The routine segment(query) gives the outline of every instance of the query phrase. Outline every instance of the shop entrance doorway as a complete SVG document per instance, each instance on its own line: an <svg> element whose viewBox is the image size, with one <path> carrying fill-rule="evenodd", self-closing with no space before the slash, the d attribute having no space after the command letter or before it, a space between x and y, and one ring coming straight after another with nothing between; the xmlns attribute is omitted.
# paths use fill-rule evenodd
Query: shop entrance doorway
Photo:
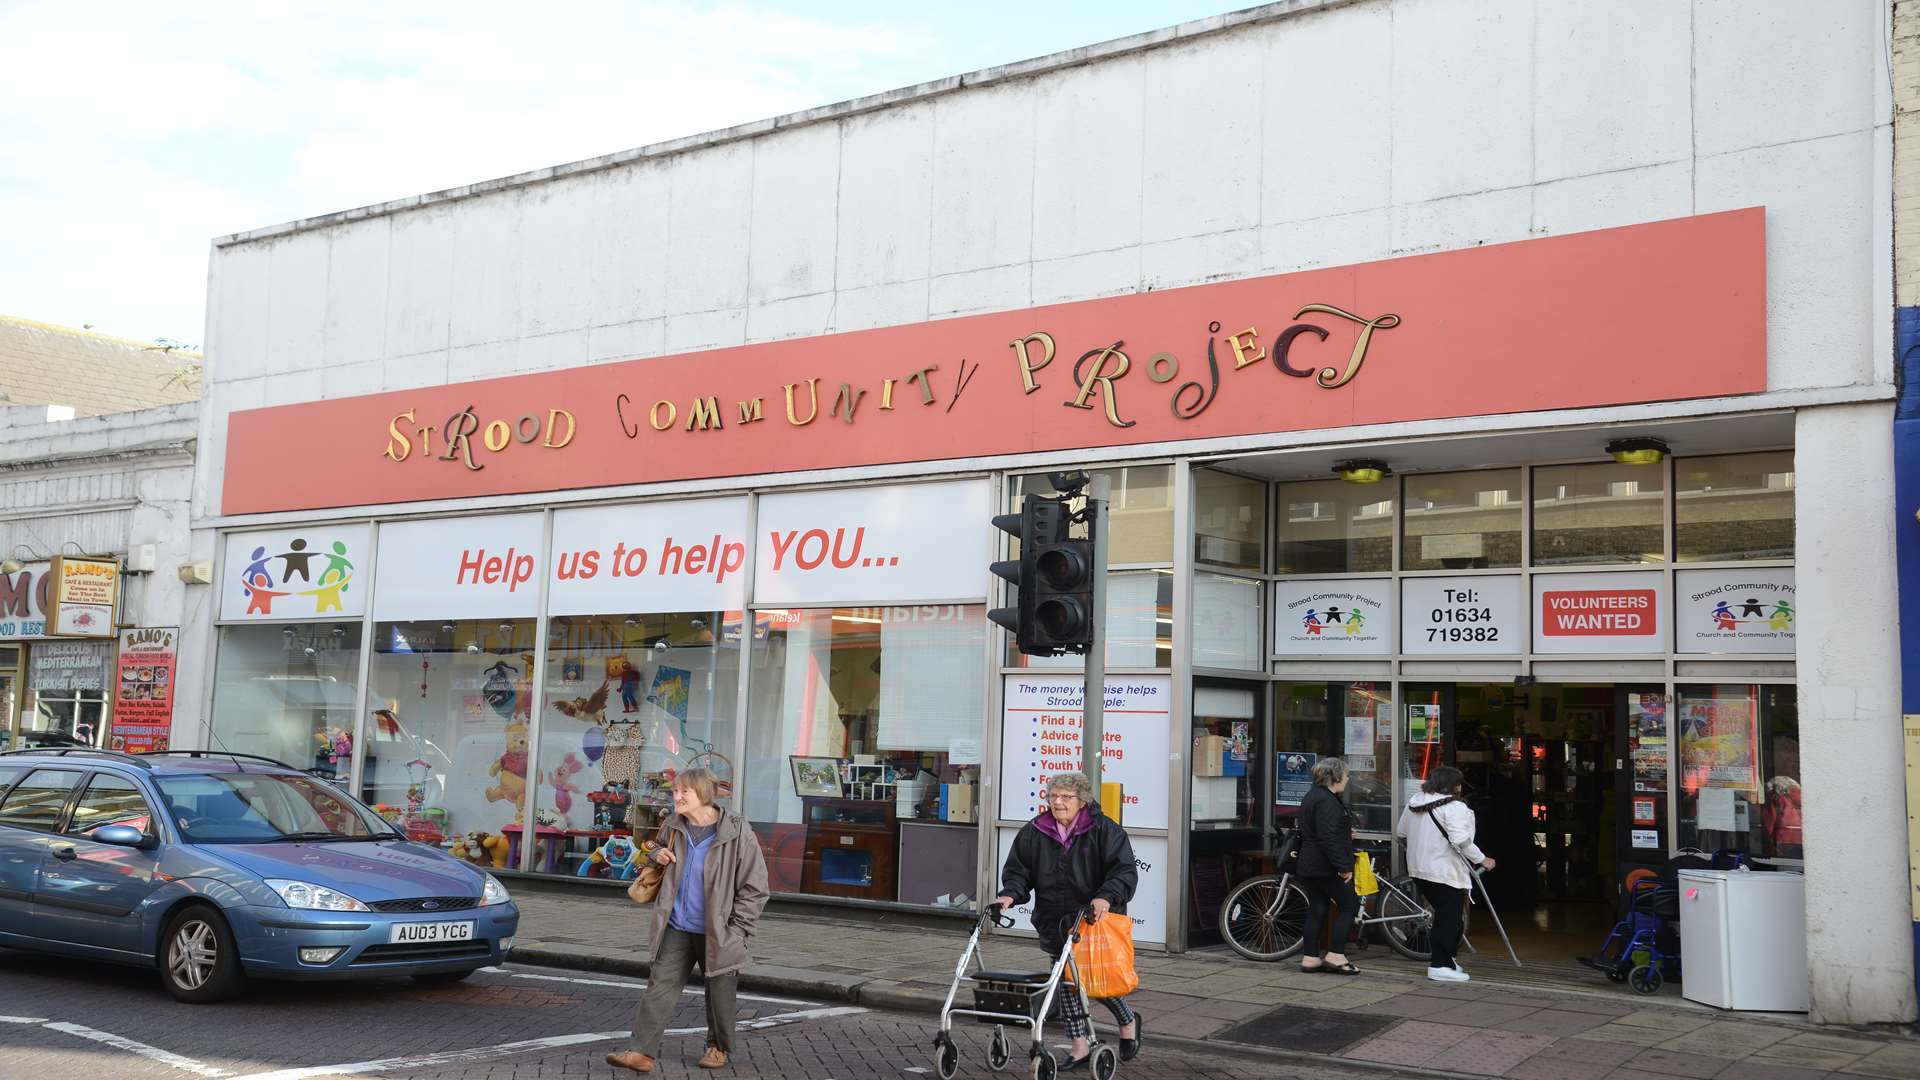
<svg viewBox="0 0 1920 1080"><path fill-rule="evenodd" d="M1405 684L1402 697L1405 793L1410 793L1439 764L1454 765L1465 775L1467 800L1478 818L1478 844L1499 866L1483 879L1524 963L1556 965L1591 954L1614 921L1619 879L1634 865L1657 865L1665 851L1665 794L1652 792L1646 769L1636 774L1633 762L1658 756L1664 785L1666 718L1660 688L1617 684L1448 684Z"/></svg>

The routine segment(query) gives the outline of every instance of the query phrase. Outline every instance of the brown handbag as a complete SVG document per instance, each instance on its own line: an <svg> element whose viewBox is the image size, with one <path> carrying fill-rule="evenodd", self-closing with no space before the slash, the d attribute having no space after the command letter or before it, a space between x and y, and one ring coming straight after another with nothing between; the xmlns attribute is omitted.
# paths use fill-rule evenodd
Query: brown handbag
<svg viewBox="0 0 1920 1080"><path fill-rule="evenodd" d="M635 903L641 905L653 904L656 900L664 879L665 869L649 858L647 864L640 869L627 891L628 897ZM664 822L656 838L657 843L664 845L669 841L668 826Z"/></svg>

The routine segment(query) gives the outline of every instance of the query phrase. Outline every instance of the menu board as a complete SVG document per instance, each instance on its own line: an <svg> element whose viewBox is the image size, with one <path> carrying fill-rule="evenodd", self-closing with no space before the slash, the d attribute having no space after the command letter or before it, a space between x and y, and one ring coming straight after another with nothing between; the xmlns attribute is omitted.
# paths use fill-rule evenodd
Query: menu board
<svg viewBox="0 0 1920 1080"><path fill-rule="evenodd" d="M173 690L177 659L178 628L129 628L120 631L115 695L107 749L136 753L168 749L172 718Z"/></svg>

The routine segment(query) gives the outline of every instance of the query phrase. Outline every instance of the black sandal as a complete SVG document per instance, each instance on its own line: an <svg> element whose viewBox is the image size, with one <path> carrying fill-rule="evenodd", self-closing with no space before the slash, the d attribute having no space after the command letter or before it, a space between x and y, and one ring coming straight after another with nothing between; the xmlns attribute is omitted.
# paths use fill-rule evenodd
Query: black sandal
<svg viewBox="0 0 1920 1080"><path fill-rule="evenodd" d="M1324 963L1319 968L1309 969L1302 969L1316 972L1327 973L1349 976L1360 974L1360 970L1349 961L1340 965L1335 965Z"/></svg>

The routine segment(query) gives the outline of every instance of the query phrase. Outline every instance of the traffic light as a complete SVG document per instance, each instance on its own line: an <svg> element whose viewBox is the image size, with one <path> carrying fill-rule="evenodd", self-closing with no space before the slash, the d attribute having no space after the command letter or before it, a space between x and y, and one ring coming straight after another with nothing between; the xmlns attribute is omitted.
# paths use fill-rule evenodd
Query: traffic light
<svg viewBox="0 0 1920 1080"><path fill-rule="evenodd" d="M990 609L988 619L1014 633L1017 648L1024 654L1045 656L1086 652L1091 641L1093 572L1092 541L1071 536L1073 517L1065 499L1026 494L1019 513L994 516L992 525L1018 539L1019 559L993 562L991 572L1014 585L1014 607Z"/></svg>
<svg viewBox="0 0 1920 1080"><path fill-rule="evenodd" d="M1035 557L1035 584L1033 606L1036 643L1049 650L1049 654L1087 653L1093 641L1093 601L1094 573L1092 540L1063 537L1039 545Z"/></svg>

